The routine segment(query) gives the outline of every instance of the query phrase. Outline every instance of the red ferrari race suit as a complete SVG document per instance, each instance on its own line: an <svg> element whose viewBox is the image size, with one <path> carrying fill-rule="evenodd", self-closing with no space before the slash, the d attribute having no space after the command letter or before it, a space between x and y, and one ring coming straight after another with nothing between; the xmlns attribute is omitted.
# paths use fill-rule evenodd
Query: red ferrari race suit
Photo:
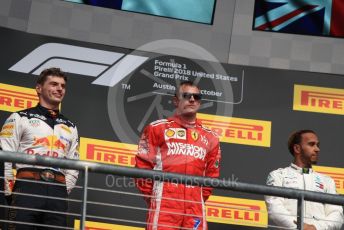
<svg viewBox="0 0 344 230"><path fill-rule="evenodd" d="M183 123L178 116L174 116L167 119L159 120L152 123L146 127L140 139L138 151L136 158L136 168L160 170L165 172L178 173L190 175L210 177L219 177L219 165L221 154L218 136L210 130L202 125L197 119L194 124ZM187 185L170 182L164 182L141 179L136 179L137 188L144 194L149 207L147 219L147 229L178 229L181 227L195 229L207 229L205 214L205 202L211 194L213 188Z"/></svg>

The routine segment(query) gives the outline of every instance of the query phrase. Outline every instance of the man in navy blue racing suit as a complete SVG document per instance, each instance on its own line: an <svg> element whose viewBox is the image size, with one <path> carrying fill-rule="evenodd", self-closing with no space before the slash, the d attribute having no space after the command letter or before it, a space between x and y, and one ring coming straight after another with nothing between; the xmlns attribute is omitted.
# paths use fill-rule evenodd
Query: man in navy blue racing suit
<svg viewBox="0 0 344 230"><path fill-rule="evenodd" d="M32 154L57 158L79 159L78 146L78 134L76 126L68 119L59 112L59 108L66 91L66 83L67 79L64 73L58 68L52 68L42 71L37 82L36 89L40 103L35 107L12 113L6 121L2 128L0 136L0 146L3 151L16 152L32 155ZM66 199L69 193L74 187L78 177L78 171L58 168L49 168L36 165L29 165L18 163L5 162L5 168L4 172L5 180L5 195L12 198L10 202L11 207L8 213L9 221L24 222L27 224L9 223L8 229L35 229L35 224L59 226L66 227L66 216L62 213L67 211L67 203ZM43 211L33 211L28 209L38 209ZM15 207L21 207L26 209L18 209ZM45 229L53 229L53 227L48 227ZM16 169L16 177L13 172ZM51 198L64 198L62 199L53 199ZM32 194L32 196L24 194ZM58 212L53 213L48 211ZM43 196L52 197L47 198Z"/></svg>

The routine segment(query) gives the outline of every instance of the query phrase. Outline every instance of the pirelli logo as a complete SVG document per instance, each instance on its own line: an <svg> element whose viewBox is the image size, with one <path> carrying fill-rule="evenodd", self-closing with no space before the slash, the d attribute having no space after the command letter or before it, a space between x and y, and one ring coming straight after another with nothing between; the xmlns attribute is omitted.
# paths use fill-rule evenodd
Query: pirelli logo
<svg viewBox="0 0 344 230"><path fill-rule="evenodd" d="M84 230L144 230L144 228L121 225L112 224L97 222L90 221L86 221ZM80 230L80 220L76 220L78 219L74 220L74 229L76 230Z"/></svg>
<svg viewBox="0 0 344 230"><path fill-rule="evenodd" d="M313 112L333 114L337 114L344 115L344 89L327 88L311 86L298 85L294 85L294 98L293 109L295 110Z"/></svg>
<svg viewBox="0 0 344 230"><path fill-rule="evenodd" d="M210 196L209 200L206 203L207 221L217 223L230 224L237 225L252 226L264 228L267 228L268 224L268 216L265 201L225 197L217 196Z"/></svg>
<svg viewBox="0 0 344 230"><path fill-rule="evenodd" d="M38 102L38 97L36 92L34 89L16 86L5 84L0 83L0 110L4 111L13 112L20 110L26 109L35 106Z"/></svg>
<svg viewBox="0 0 344 230"><path fill-rule="evenodd" d="M134 167L135 165L135 157L137 150L137 145L128 144L117 142L113 142L95 139L80 137L80 156L81 160L110 164L123 166Z"/></svg>
<svg viewBox="0 0 344 230"><path fill-rule="evenodd" d="M201 120L202 124L206 126L218 134L221 142L233 143L237 144L250 145L257 146L270 147L271 137L271 122L269 121L255 120L239 118L228 117L211 115L205 114L198 114L197 118Z"/></svg>
<svg viewBox="0 0 344 230"><path fill-rule="evenodd" d="M211 196L206 203L206 217L208 222L224 224L240 225L245 226L252 226L256 227L267 228L268 224L268 216L266 206L264 201L235 198L216 196ZM85 230L142 230L145 228L120 225L110 224L105 223L97 222L86 221L85 226ZM74 222L74 229L79 230L80 228L80 221L76 219Z"/></svg>
<svg viewBox="0 0 344 230"><path fill-rule="evenodd" d="M330 176L334 181L336 186L337 193L340 194L344 195L344 168L327 167L323 166L313 166L313 169L317 172Z"/></svg>

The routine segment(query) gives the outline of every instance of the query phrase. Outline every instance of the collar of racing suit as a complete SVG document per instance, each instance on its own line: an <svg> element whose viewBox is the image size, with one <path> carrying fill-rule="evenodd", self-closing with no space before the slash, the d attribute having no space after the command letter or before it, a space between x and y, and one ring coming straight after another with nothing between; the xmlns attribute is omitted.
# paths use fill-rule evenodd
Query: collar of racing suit
<svg viewBox="0 0 344 230"><path fill-rule="evenodd" d="M298 172L298 173L303 174L308 174L313 173L313 169L311 168L302 168L292 163L291 163L290 167Z"/></svg>
<svg viewBox="0 0 344 230"><path fill-rule="evenodd" d="M59 110L53 110L46 108L39 104L37 104L37 107L41 114L47 117L55 118L59 117Z"/></svg>
<svg viewBox="0 0 344 230"><path fill-rule="evenodd" d="M201 125L201 122L197 119L193 122L188 122L184 120L178 115L175 114L175 115L169 118L169 120L173 120L174 121L180 125L185 128L194 128Z"/></svg>

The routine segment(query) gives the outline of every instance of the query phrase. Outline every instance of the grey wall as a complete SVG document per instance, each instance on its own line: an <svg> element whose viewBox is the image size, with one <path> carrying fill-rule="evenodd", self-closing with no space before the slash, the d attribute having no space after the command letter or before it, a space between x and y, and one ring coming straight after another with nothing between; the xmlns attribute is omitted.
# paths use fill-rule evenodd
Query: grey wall
<svg viewBox="0 0 344 230"><path fill-rule="evenodd" d="M1 0L0 5L0 26L16 29L33 33L109 45L135 49L149 42L161 39L182 39L201 46L214 55L220 61L226 63L318 72L344 74L344 39L295 35L287 34L252 31L254 0L217 0L215 16L213 25L207 25L140 14L64 2L57 0Z"/></svg>
<svg viewBox="0 0 344 230"><path fill-rule="evenodd" d="M2 0L4 1L0 1L0 26L1 26L14 29L23 31L27 31L27 29L30 13L31 4L31 0L11 1L13 0Z"/></svg>
<svg viewBox="0 0 344 230"><path fill-rule="evenodd" d="M164 39L182 39L196 44L204 48L213 54L216 58L222 62L227 62L228 56L233 17L235 5L235 0L218 1L216 8L216 14L213 25L208 25L197 23L193 23L177 20L109 9L105 8L69 3L58 0L25 0L26 4L32 7L20 8L22 0L2 0L0 6L4 20L0 21L1 26L17 29L37 34L47 35L109 45L135 49L145 44L155 40ZM27 16L23 22L26 26L20 26L6 21L6 17L10 18L17 17L24 11Z"/></svg>

